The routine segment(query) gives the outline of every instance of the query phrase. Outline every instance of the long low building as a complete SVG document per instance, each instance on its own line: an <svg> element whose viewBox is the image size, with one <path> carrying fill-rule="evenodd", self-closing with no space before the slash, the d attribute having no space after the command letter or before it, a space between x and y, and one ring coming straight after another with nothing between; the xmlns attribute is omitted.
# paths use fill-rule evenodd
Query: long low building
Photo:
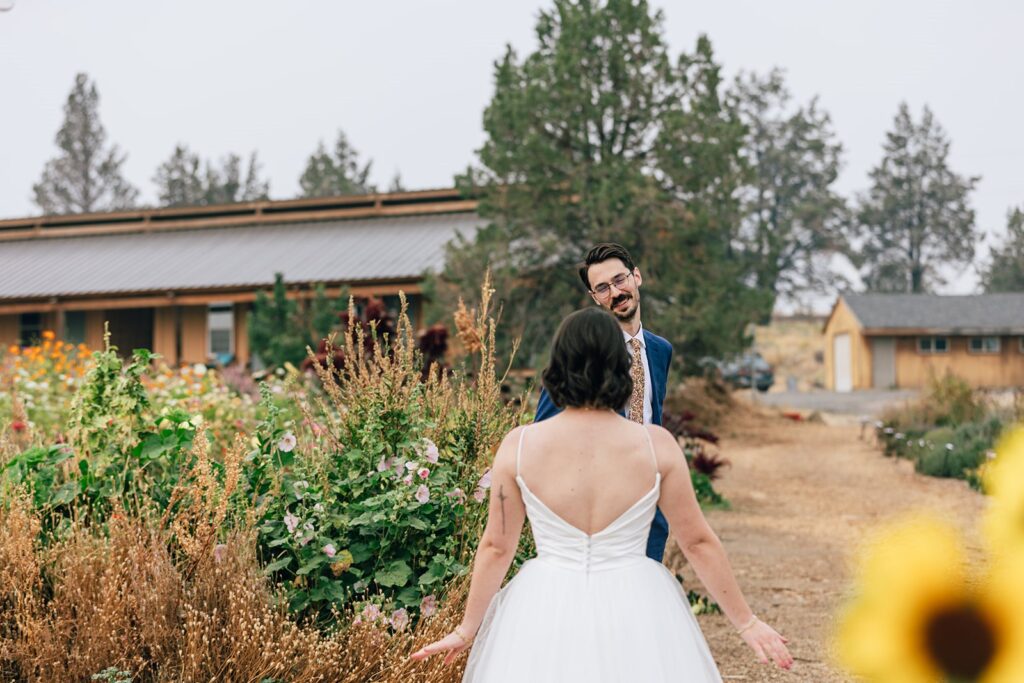
<svg viewBox="0 0 1024 683"><path fill-rule="evenodd" d="M1024 386L1024 293L991 294L951 296L920 294L844 294L837 299L824 328L826 384L829 389L842 392L858 389L921 388L933 377L951 372L976 387L999 388Z"/></svg>
<svg viewBox="0 0 1024 683"><path fill-rule="evenodd" d="M399 291L406 293L415 325L421 317L424 274L442 269L446 244L458 234L471 237L483 222L476 212L476 201L463 198L456 189L117 212L0 220L0 344L30 345L48 328L67 341L101 347L105 322L109 322L112 343L123 349L150 348L171 364L233 359L245 365L250 359L246 321L258 291L271 289L277 272L282 274L292 297L310 298L319 283L334 297L346 286L352 295L381 297L391 308L397 308Z"/></svg>

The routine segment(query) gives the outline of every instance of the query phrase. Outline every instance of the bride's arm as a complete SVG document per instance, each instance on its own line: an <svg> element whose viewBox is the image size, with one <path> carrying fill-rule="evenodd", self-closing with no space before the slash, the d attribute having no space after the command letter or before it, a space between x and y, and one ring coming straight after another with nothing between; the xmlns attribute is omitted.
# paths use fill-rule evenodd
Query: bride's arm
<svg viewBox="0 0 1024 683"><path fill-rule="evenodd" d="M662 478L662 483L659 504L683 553L701 581L743 638L763 662L771 657L780 667L789 668L793 662L785 645L786 641L769 626L756 618L743 596L721 542L707 523L694 492L688 466L675 437L660 427L650 428Z"/></svg>
<svg viewBox="0 0 1024 683"><path fill-rule="evenodd" d="M491 483L487 523L475 554L470 587L465 613L459 627L445 638L423 648L412 655L416 660L443 652L449 653L445 661L451 661L457 653L466 648L477 632L491 601L500 588L515 556L525 519L525 507L515 477L515 453L522 426L508 433L498 450L491 471Z"/></svg>

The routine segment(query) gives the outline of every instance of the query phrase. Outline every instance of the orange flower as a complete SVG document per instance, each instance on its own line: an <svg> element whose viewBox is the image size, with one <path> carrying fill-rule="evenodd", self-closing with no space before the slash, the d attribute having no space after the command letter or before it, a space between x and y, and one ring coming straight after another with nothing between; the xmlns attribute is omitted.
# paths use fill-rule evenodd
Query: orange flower
<svg viewBox="0 0 1024 683"><path fill-rule="evenodd" d="M42 339L49 341L55 339L55 333L50 330L44 330L42 333Z"/></svg>
<svg viewBox="0 0 1024 683"><path fill-rule="evenodd" d="M15 345L16 344L11 344L8 348L8 353L13 354L18 354L20 350L19 346Z"/></svg>

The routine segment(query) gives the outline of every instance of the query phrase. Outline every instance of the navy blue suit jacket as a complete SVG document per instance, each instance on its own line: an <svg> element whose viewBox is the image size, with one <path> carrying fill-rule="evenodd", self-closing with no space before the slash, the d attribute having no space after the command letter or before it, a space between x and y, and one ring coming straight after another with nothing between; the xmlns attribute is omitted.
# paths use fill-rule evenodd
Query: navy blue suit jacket
<svg viewBox="0 0 1024 683"><path fill-rule="evenodd" d="M643 333L652 386L652 423L662 425L663 403L666 394L669 368L673 352L670 342L644 329ZM662 561L668 535L668 522L658 508L652 525L647 544L647 555L658 562ZM558 414L562 410L551 401L546 391L542 388L535 418L536 423Z"/></svg>

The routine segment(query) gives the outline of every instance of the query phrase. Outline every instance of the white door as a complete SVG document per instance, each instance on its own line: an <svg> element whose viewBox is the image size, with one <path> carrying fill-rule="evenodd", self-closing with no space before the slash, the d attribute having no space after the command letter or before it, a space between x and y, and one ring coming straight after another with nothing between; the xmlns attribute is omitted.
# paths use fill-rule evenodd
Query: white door
<svg viewBox="0 0 1024 683"><path fill-rule="evenodd" d="M839 334L834 337L833 344L834 386L836 392L850 392L852 389L852 370L850 336L849 334Z"/></svg>
<svg viewBox="0 0 1024 683"><path fill-rule="evenodd" d="M872 353L872 386L877 389L892 389L896 384L895 357L895 337L873 337L871 341Z"/></svg>

